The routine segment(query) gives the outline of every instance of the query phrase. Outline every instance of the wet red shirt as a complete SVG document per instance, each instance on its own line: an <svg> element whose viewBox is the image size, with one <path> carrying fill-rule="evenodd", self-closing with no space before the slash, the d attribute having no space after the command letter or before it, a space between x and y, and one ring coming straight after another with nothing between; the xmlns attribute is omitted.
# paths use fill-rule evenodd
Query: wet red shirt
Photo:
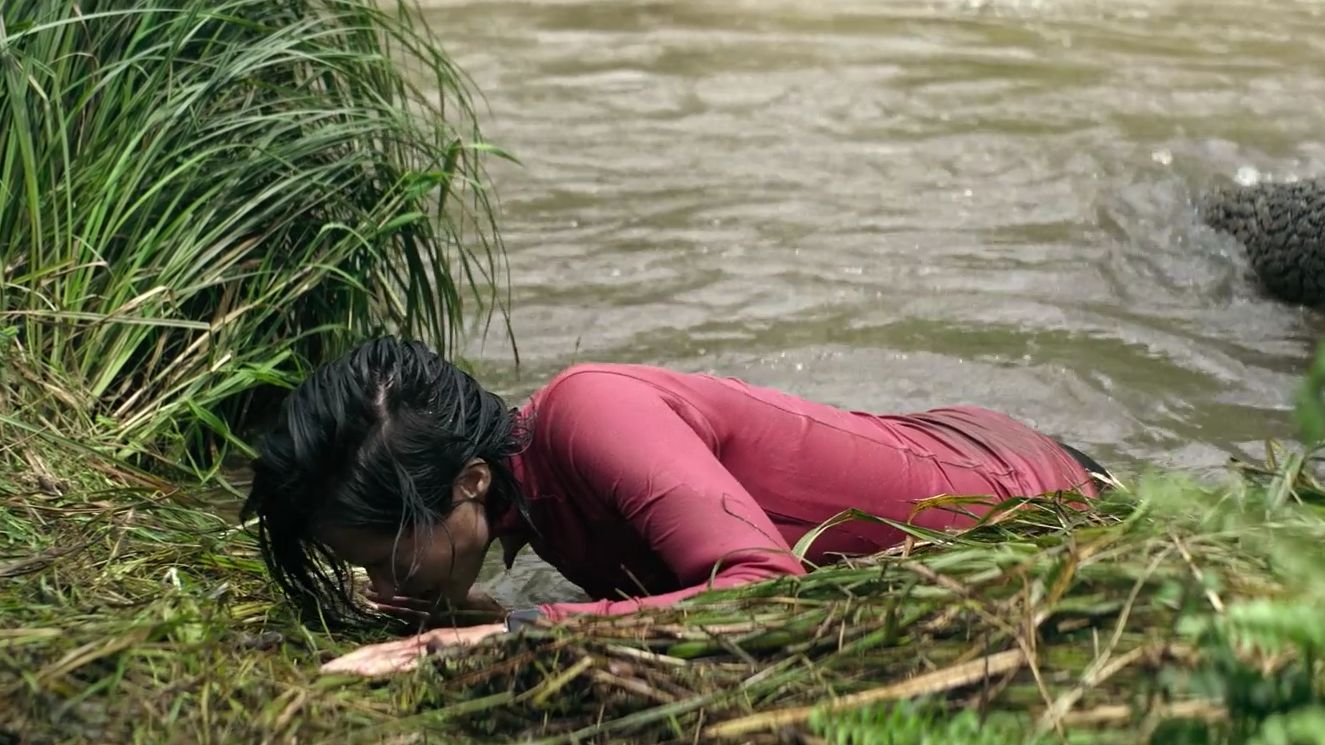
<svg viewBox="0 0 1325 745"><path fill-rule="evenodd" d="M806 571L789 548L810 529L850 507L905 523L916 501L941 494L1029 496L1076 488L1088 496L1096 495L1087 472L1051 439L1004 415L978 407L956 406L902 415L883 415L845 410L732 379L639 366L602 364L571 366L534 394L523 410L532 417L532 442L513 464L530 502L532 527L512 513L498 523L496 534L531 545L537 554L599 601L543 605L542 613L555 620L569 613L619 614L673 602L704 590ZM867 555L900 543L904 534L889 526L852 522L824 532L805 558L820 565L842 554ZM947 511L929 510L912 521L931 530L953 527L961 518Z"/></svg>

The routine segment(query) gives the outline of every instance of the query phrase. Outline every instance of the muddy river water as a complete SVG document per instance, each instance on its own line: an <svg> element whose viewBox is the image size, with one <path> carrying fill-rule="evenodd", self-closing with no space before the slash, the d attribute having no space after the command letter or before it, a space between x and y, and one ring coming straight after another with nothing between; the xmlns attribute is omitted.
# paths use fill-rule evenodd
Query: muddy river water
<svg viewBox="0 0 1325 745"><path fill-rule="evenodd" d="M430 22L486 99L484 133L523 162L490 164L510 259L514 327L523 363L517 376L499 332L469 346L485 381L517 401L558 369L574 361L630 361L717 372L853 408L897 412L962 401L983 404L1025 419L1125 471L1148 465L1201 469L1262 452L1265 438L1293 436L1289 399L1323 326L1320 315L1271 302L1250 281L1238 246L1197 224L1192 199L1218 180L1301 177L1325 173L1325 3L1281 0L982 2L843 0L551 0L540 2L425 0ZM509 574L494 560L487 574L497 595L514 602L574 596L554 572L526 555Z"/></svg>

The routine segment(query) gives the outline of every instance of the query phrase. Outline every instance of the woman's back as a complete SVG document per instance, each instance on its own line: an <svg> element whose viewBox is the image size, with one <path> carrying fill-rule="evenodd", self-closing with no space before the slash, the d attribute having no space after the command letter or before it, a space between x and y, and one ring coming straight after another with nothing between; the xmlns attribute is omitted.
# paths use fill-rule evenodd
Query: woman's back
<svg viewBox="0 0 1325 745"><path fill-rule="evenodd" d="M916 501L941 494L1034 495L1077 488L1091 496L1090 475L1053 440L1003 415L980 407L956 406L908 414L854 412L732 379L635 365L598 364L569 367L536 393L525 407L533 417L533 443L515 466L532 499L534 526L543 537L531 537L535 550L591 593L599 596L655 594L686 587L708 578L715 561L736 561L755 574L785 573L794 559L768 557L786 549L817 524L850 507L901 522L908 521ZM895 545L903 536L895 527L854 522L824 533L806 557L816 563L832 560L832 553L867 554ZM928 528L951 528L958 516L933 510L912 520Z"/></svg>

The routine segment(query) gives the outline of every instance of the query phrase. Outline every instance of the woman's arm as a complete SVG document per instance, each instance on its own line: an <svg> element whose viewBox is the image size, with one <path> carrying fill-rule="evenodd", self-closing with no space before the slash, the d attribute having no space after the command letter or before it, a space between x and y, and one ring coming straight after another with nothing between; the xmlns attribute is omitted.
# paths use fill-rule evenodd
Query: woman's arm
<svg viewBox="0 0 1325 745"><path fill-rule="evenodd" d="M553 621L574 613L613 615L633 612L645 607L665 606L708 589L724 588L778 576L804 574L804 569L766 513L715 455L709 442L674 407L686 406L645 381L612 372L592 370L569 375L548 392L537 425L553 458L572 472L590 493L576 497L598 499L626 520L678 578L684 589L653 596L582 603L562 603L539 606L540 613Z"/></svg>

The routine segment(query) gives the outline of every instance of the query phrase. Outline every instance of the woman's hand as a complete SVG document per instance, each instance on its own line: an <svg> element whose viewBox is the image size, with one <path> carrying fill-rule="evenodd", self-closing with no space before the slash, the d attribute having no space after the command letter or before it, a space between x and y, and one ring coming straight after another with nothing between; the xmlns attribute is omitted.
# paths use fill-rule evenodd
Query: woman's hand
<svg viewBox="0 0 1325 745"><path fill-rule="evenodd" d="M488 624L463 628L436 629L406 639L364 646L352 652L325 663L320 670L325 673L339 673L375 677L409 671L417 667L419 660L439 646L467 646L493 635L506 632L504 624Z"/></svg>
<svg viewBox="0 0 1325 745"><path fill-rule="evenodd" d="M442 625L453 626L464 626L488 623L504 618L507 610L483 591L471 588L464 604L460 606L451 606L444 600L429 600L405 595L383 596L370 589L364 591L365 596L378 611L414 625L429 628Z"/></svg>

